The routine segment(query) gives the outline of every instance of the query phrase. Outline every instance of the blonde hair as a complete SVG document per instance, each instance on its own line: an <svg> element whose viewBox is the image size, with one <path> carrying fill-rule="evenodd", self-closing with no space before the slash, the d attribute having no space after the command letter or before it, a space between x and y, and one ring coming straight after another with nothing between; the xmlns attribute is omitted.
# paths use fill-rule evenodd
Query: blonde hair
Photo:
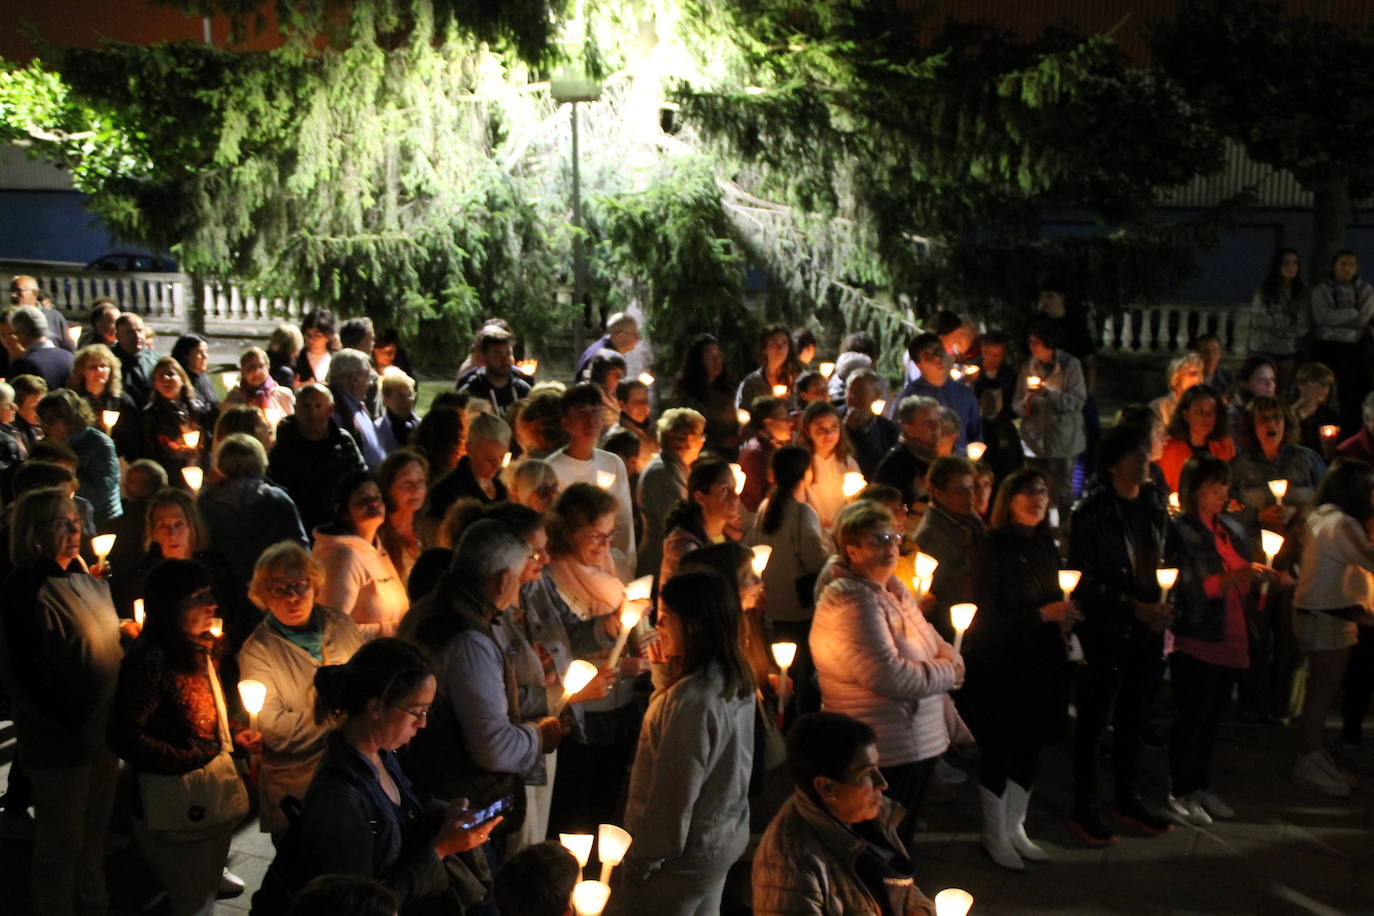
<svg viewBox="0 0 1374 916"><path fill-rule="evenodd" d="M834 528L834 539L841 552L841 560L847 562L846 548L858 545L863 537L883 525L892 525L896 523L891 512L882 504L867 500L859 500L842 509L836 520Z"/></svg>
<svg viewBox="0 0 1374 916"><path fill-rule="evenodd" d="M689 408L671 408L663 412L656 422L655 428L660 447L676 452L684 447L689 436L704 434L706 422L704 416L696 410Z"/></svg>
<svg viewBox="0 0 1374 916"><path fill-rule="evenodd" d="M24 493L20 496L14 508L11 524L10 553L11 564L15 567L27 565L42 555L39 539L41 528L50 525L64 503L76 505L65 489L54 487L44 487Z"/></svg>
<svg viewBox="0 0 1374 916"><path fill-rule="evenodd" d="M122 393L122 366L109 347L101 343L97 343L81 348L75 355L67 386L78 392L84 391L84 373L89 364L104 364L111 370L105 393L117 399Z"/></svg>
<svg viewBox="0 0 1374 916"><path fill-rule="evenodd" d="M317 592L323 588L325 581L324 569L305 548L295 541L283 541L267 547L256 561L248 591L248 597L255 605L264 610L268 610L270 579L283 571L300 569Z"/></svg>

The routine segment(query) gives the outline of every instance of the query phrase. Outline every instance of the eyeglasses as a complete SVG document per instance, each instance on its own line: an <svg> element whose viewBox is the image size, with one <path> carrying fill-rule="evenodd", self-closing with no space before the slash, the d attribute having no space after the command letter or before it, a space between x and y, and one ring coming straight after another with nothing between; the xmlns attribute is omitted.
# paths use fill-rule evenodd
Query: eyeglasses
<svg viewBox="0 0 1374 916"><path fill-rule="evenodd" d="M889 532L875 532L869 536L873 545L882 548L893 546L900 546L903 538L901 534Z"/></svg>
<svg viewBox="0 0 1374 916"><path fill-rule="evenodd" d="M532 550L529 557L529 560L535 562L543 562L548 556L547 552L540 550Z"/></svg>
<svg viewBox="0 0 1374 916"><path fill-rule="evenodd" d="M599 545L608 544L614 536L614 531L607 533L599 532L601 531L591 530L584 535L591 543Z"/></svg>
<svg viewBox="0 0 1374 916"><path fill-rule="evenodd" d="M420 721L426 721L431 711L431 705L427 705L414 709L403 706L398 706L394 707L407 713Z"/></svg>
<svg viewBox="0 0 1374 916"><path fill-rule="evenodd" d="M311 582L304 580L293 582L283 582L273 583L268 589L269 594L278 598L300 597L306 595L312 587Z"/></svg>

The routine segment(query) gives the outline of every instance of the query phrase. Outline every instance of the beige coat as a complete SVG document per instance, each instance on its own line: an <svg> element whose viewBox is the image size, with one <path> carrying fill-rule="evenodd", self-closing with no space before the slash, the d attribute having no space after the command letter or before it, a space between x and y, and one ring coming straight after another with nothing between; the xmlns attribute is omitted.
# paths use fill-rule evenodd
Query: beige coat
<svg viewBox="0 0 1374 916"><path fill-rule="evenodd" d="M354 534L330 534L322 528L315 531L314 556L324 569L326 582L317 597L321 604L335 608L348 615L361 629L368 640L381 636L395 636L401 619L409 608L409 598L404 584L379 538L371 543Z"/></svg>

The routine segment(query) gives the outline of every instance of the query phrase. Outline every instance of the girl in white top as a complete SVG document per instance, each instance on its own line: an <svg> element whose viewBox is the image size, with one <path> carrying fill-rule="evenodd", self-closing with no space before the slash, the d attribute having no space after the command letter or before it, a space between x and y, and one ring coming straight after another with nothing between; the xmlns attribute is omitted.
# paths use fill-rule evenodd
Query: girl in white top
<svg viewBox="0 0 1374 916"><path fill-rule="evenodd" d="M848 500L842 491L845 473L860 473L858 465L849 454L848 445L841 431L841 419L835 407L828 402L820 401L808 405L801 417L798 442L812 454L812 482L806 489L805 500L816 512L825 531L830 531L839 512Z"/></svg>
<svg viewBox="0 0 1374 916"><path fill-rule="evenodd" d="M379 531L385 519L385 504L375 477L370 472L356 471L344 477L336 489L335 521L315 530L314 557L325 570L325 583L319 594L319 603L349 615L368 639L396 634L400 620L409 609L409 599L405 587L379 537Z"/></svg>
<svg viewBox="0 0 1374 916"><path fill-rule="evenodd" d="M1357 625L1374 623L1374 546L1369 537L1374 518L1374 467L1356 460L1338 459L1323 479L1312 502L1318 506L1307 521L1295 599L1294 632L1307 656L1309 672L1300 726L1295 782L1333 797L1348 797L1354 777L1338 768L1326 749L1323 737L1326 714L1341 689L1353 645L1358 641Z"/></svg>

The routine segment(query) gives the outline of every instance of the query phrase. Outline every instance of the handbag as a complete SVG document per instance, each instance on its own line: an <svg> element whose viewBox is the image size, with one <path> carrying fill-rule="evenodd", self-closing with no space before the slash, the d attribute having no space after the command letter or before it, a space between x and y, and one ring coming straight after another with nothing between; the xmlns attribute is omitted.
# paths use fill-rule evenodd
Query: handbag
<svg viewBox="0 0 1374 916"><path fill-rule="evenodd" d="M139 773L138 778L146 826L151 831L187 835L215 833L227 825L236 825L249 811L249 797L231 753L232 744L224 695L212 662L207 658L207 666L216 708L220 737L220 751L211 761L197 769L175 775Z"/></svg>

